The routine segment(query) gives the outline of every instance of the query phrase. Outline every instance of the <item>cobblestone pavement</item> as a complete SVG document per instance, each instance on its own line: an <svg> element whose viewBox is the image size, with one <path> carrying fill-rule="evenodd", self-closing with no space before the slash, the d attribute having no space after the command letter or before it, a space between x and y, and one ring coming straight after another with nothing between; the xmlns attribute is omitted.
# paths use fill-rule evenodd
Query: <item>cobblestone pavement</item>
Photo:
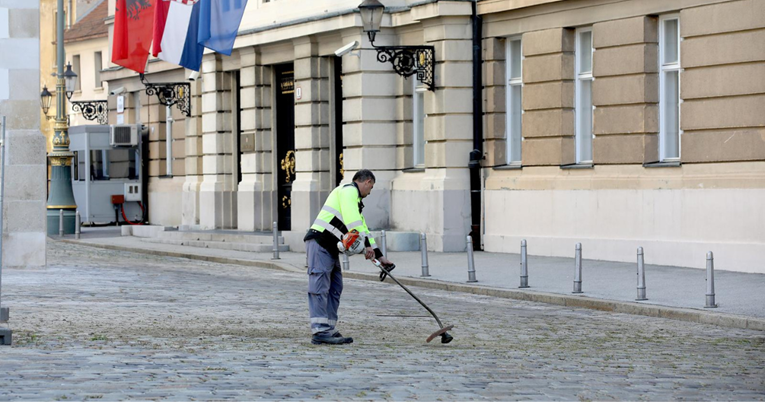
<svg viewBox="0 0 765 402"><path fill-rule="evenodd" d="M337 347L310 345L310 330L307 322L306 277L301 274L104 250L49 242L49 269L6 269L3 273L3 304L10 307L14 346L0 348L0 400L32 399L37 400L137 399L146 400L276 399L327 400L624 400L765 400L765 333L666 320L416 288L412 289L449 324L455 325L455 341L447 345L423 342L438 326L411 298L395 285L346 279L339 329L356 343Z"/></svg>

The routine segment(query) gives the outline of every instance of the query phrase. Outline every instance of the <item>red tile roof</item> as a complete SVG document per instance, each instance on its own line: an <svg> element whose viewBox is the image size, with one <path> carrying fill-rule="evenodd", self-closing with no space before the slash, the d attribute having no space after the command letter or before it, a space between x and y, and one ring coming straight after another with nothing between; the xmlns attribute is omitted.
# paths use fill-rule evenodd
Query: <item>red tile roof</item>
<svg viewBox="0 0 765 402"><path fill-rule="evenodd" d="M108 37L108 28L104 22L108 15L108 1L103 1L98 5L92 11L75 24L68 30L65 31L64 38L64 43L74 42L79 41L104 37Z"/></svg>

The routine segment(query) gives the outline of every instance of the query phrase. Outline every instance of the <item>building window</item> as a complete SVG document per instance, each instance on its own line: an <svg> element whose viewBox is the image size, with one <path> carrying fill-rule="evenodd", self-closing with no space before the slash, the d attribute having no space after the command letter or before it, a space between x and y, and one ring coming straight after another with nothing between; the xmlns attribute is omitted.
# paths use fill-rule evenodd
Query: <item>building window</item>
<svg viewBox="0 0 765 402"><path fill-rule="evenodd" d="M77 91L81 91L81 85L80 62L80 56L75 54L72 58L72 69L75 74L77 74L78 78L76 81L75 90Z"/></svg>
<svg viewBox="0 0 765 402"><path fill-rule="evenodd" d="M425 118L424 105L424 94L427 89L424 86L418 85L418 80L413 76L411 80L413 85L412 100L413 137L413 165L416 167L424 167L425 160L424 159L425 154L424 123Z"/></svg>
<svg viewBox="0 0 765 402"><path fill-rule="evenodd" d="M95 88L102 88L103 86L101 78L102 62L102 52L95 52L94 56L95 82Z"/></svg>
<svg viewBox="0 0 765 402"><path fill-rule="evenodd" d="M679 16L675 14L660 17L659 26L659 69L660 75L659 83L660 87L659 114L660 131L659 140L659 153L661 161L678 161L680 157L680 94L680 55Z"/></svg>
<svg viewBox="0 0 765 402"><path fill-rule="evenodd" d="M592 95L592 83L593 79L592 70L593 51L592 42L592 27L586 27L577 29L575 43L575 116L576 163L581 164L592 163L592 144L593 140L592 127L593 116Z"/></svg>
<svg viewBox="0 0 765 402"><path fill-rule="evenodd" d="M507 107L506 114L506 152L508 165L520 165L522 157L521 149L522 135L522 67L522 43L520 38L511 38L506 43L506 53L507 57L506 61L507 75L506 102Z"/></svg>

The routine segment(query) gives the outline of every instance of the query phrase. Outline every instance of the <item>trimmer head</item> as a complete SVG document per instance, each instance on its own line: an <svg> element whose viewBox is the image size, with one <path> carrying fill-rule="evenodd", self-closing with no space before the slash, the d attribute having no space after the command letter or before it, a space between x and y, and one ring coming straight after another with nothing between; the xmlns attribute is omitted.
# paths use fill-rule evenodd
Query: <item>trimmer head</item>
<svg viewBox="0 0 765 402"><path fill-rule="evenodd" d="M442 328L429 336L426 341L428 343L438 336L441 336L441 343L445 344L450 342L454 339L453 338L447 331L453 329L453 325L451 325Z"/></svg>

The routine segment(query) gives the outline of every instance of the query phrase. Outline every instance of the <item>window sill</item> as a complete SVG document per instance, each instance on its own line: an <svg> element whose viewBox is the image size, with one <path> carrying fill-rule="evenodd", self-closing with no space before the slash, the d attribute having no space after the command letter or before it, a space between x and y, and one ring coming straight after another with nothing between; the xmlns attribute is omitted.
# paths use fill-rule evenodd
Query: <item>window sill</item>
<svg viewBox="0 0 765 402"><path fill-rule="evenodd" d="M576 164L560 165L560 169L592 169L594 168L594 164L590 163L586 163L580 164L574 163Z"/></svg>
<svg viewBox="0 0 765 402"><path fill-rule="evenodd" d="M411 167L413 168L408 168L402 169L402 172L405 173L418 173L425 172L426 169L423 167Z"/></svg>
<svg viewBox="0 0 765 402"><path fill-rule="evenodd" d="M492 167L493 170L522 170L522 165L518 164L517 165L513 164L514 165L505 164L507 165L500 165Z"/></svg>
<svg viewBox="0 0 765 402"><path fill-rule="evenodd" d="M681 167L681 162L679 161L673 161L671 162L657 162L647 163L643 164L643 167L648 168L653 168L674 167Z"/></svg>
<svg viewBox="0 0 765 402"><path fill-rule="evenodd" d="M157 177L160 179L171 179L175 176L171 175L161 175Z"/></svg>

